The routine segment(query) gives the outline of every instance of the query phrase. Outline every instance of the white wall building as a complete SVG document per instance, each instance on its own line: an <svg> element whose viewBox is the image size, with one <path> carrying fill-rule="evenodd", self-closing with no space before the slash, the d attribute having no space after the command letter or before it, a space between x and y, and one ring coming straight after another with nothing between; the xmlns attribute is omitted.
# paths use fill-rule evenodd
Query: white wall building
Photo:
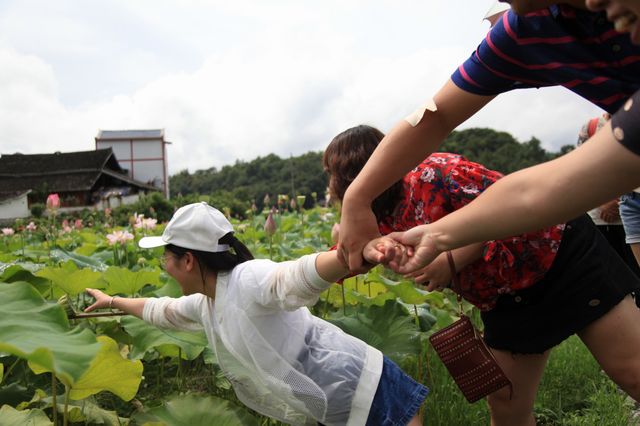
<svg viewBox="0 0 640 426"><path fill-rule="evenodd" d="M164 140L164 129L154 129L152 130L100 130L95 138L96 150L111 147L121 167L126 170L132 179L150 184L158 188L164 193L165 197L170 198L166 145L172 143Z"/></svg>
<svg viewBox="0 0 640 426"><path fill-rule="evenodd" d="M0 193L0 220L7 219L25 218L30 216L30 211L28 205L28 195L31 191L29 189L25 191L18 191L11 193Z"/></svg>

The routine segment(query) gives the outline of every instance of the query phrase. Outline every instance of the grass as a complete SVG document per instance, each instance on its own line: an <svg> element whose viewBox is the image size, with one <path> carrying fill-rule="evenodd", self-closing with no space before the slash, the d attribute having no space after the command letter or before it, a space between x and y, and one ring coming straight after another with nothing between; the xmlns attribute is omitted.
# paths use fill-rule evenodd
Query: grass
<svg viewBox="0 0 640 426"><path fill-rule="evenodd" d="M579 339L574 336L553 349L539 389L534 409L538 426L623 426L640 425L639 420L631 421L633 406L626 401L626 397L608 377L602 373L599 366ZM467 403L446 370L430 347L427 354L429 367L427 383L431 390L424 407L424 424L436 426L445 425L486 425L490 424L488 408L484 400L471 404Z"/></svg>

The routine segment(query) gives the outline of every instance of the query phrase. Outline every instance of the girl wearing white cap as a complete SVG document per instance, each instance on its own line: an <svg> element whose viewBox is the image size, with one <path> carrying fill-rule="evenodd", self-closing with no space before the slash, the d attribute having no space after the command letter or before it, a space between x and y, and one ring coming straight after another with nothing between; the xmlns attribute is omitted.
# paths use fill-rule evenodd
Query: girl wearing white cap
<svg viewBox="0 0 640 426"><path fill-rule="evenodd" d="M203 329L222 369L240 400L255 411L290 424L359 425L421 425L418 410L428 392L427 388L413 380L379 351L327 322L312 315L305 306L314 304L323 290L349 273L334 251L306 255L297 260L278 263L267 260L255 260L246 246L234 237L232 226L222 213L205 203L195 203L177 210L161 237L144 237L138 244L144 248L165 246L164 259L167 272L178 281L185 296L178 298L128 298L107 295L97 289L86 289L97 301L85 311L101 308L118 308L157 326L186 330ZM403 258L405 250L385 237L370 241L362 255L372 264Z"/></svg>

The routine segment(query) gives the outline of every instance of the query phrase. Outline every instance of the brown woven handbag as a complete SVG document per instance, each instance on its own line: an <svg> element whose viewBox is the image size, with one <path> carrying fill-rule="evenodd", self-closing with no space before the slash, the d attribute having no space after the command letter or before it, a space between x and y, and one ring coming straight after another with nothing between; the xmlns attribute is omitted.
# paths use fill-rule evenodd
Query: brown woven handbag
<svg viewBox="0 0 640 426"><path fill-rule="evenodd" d="M473 325L470 319L463 312L460 302L460 319L430 336L430 342L468 402L473 403L505 386L509 386L512 392L512 385L496 361L490 350L486 345L481 335ZM460 288L457 279L456 269L451 253L447 251L447 256L452 273L452 280L459 293ZM461 302L461 297L458 292L458 301Z"/></svg>

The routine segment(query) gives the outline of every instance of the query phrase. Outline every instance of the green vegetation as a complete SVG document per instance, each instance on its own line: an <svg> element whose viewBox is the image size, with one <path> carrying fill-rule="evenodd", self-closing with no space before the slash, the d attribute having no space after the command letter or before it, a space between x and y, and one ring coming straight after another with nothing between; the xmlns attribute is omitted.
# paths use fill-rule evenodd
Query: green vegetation
<svg viewBox="0 0 640 426"><path fill-rule="evenodd" d="M170 187L174 196L193 200L189 196L205 195L222 202L213 205L225 205L232 209L235 215L242 215L254 201L258 209L262 209L264 196L268 194L272 197L277 194L298 195L307 195L306 209L312 206L311 196L314 192L323 201L328 181L321 162L322 152L310 152L300 156L283 159L273 154L247 162L239 161L232 165L223 166L220 170L213 168L189 173L186 169L170 177ZM454 131L445 141L439 150L459 153L492 169L507 173L552 159L559 154L546 152L540 145L540 141L534 138L524 143L520 143L508 133L482 128L474 128L461 131ZM567 151L570 147L563 147L562 153Z"/></svg>
<svg viewBox="0 0 640 426"><path fill-rule="evenodd" d="M145 234L160 234L162 226L135 226L147 223L139 217L124 221L125 226L106 226L90 214L93 224L66 230L58 218L37 229L19 228L12 234L0 235L0 393L0 424L114 425L175 424L210 425L213 417L228 425L281 425L252 411L240 404L217 364L203 334L161 331L133 317L74 318L89 303L84 292L86 287L102 288L106 293L130 296L179 296L179 285L158 267L160 250L139 250L135 242ZM432 389L423 409L426 425L488 425L488 410L484 401L468 405L428 343L430 333L454 321L458 303L452 293L426 293L415 288L412 283L378 267L367 274L347 279L324 292L312 311L383 351L406 371ZM538 395L535 410L539 425L629 425L632 408L613 383L606 377L578 339L572 337L553 352ZM272 236L264 232L266 210L241 221L233 219L237 233L258 258L290 259L329 247L336 211L327 208L297 209L274 215L277 228ZM477 312L465 303L462 308L478 322Z"/></svg>

